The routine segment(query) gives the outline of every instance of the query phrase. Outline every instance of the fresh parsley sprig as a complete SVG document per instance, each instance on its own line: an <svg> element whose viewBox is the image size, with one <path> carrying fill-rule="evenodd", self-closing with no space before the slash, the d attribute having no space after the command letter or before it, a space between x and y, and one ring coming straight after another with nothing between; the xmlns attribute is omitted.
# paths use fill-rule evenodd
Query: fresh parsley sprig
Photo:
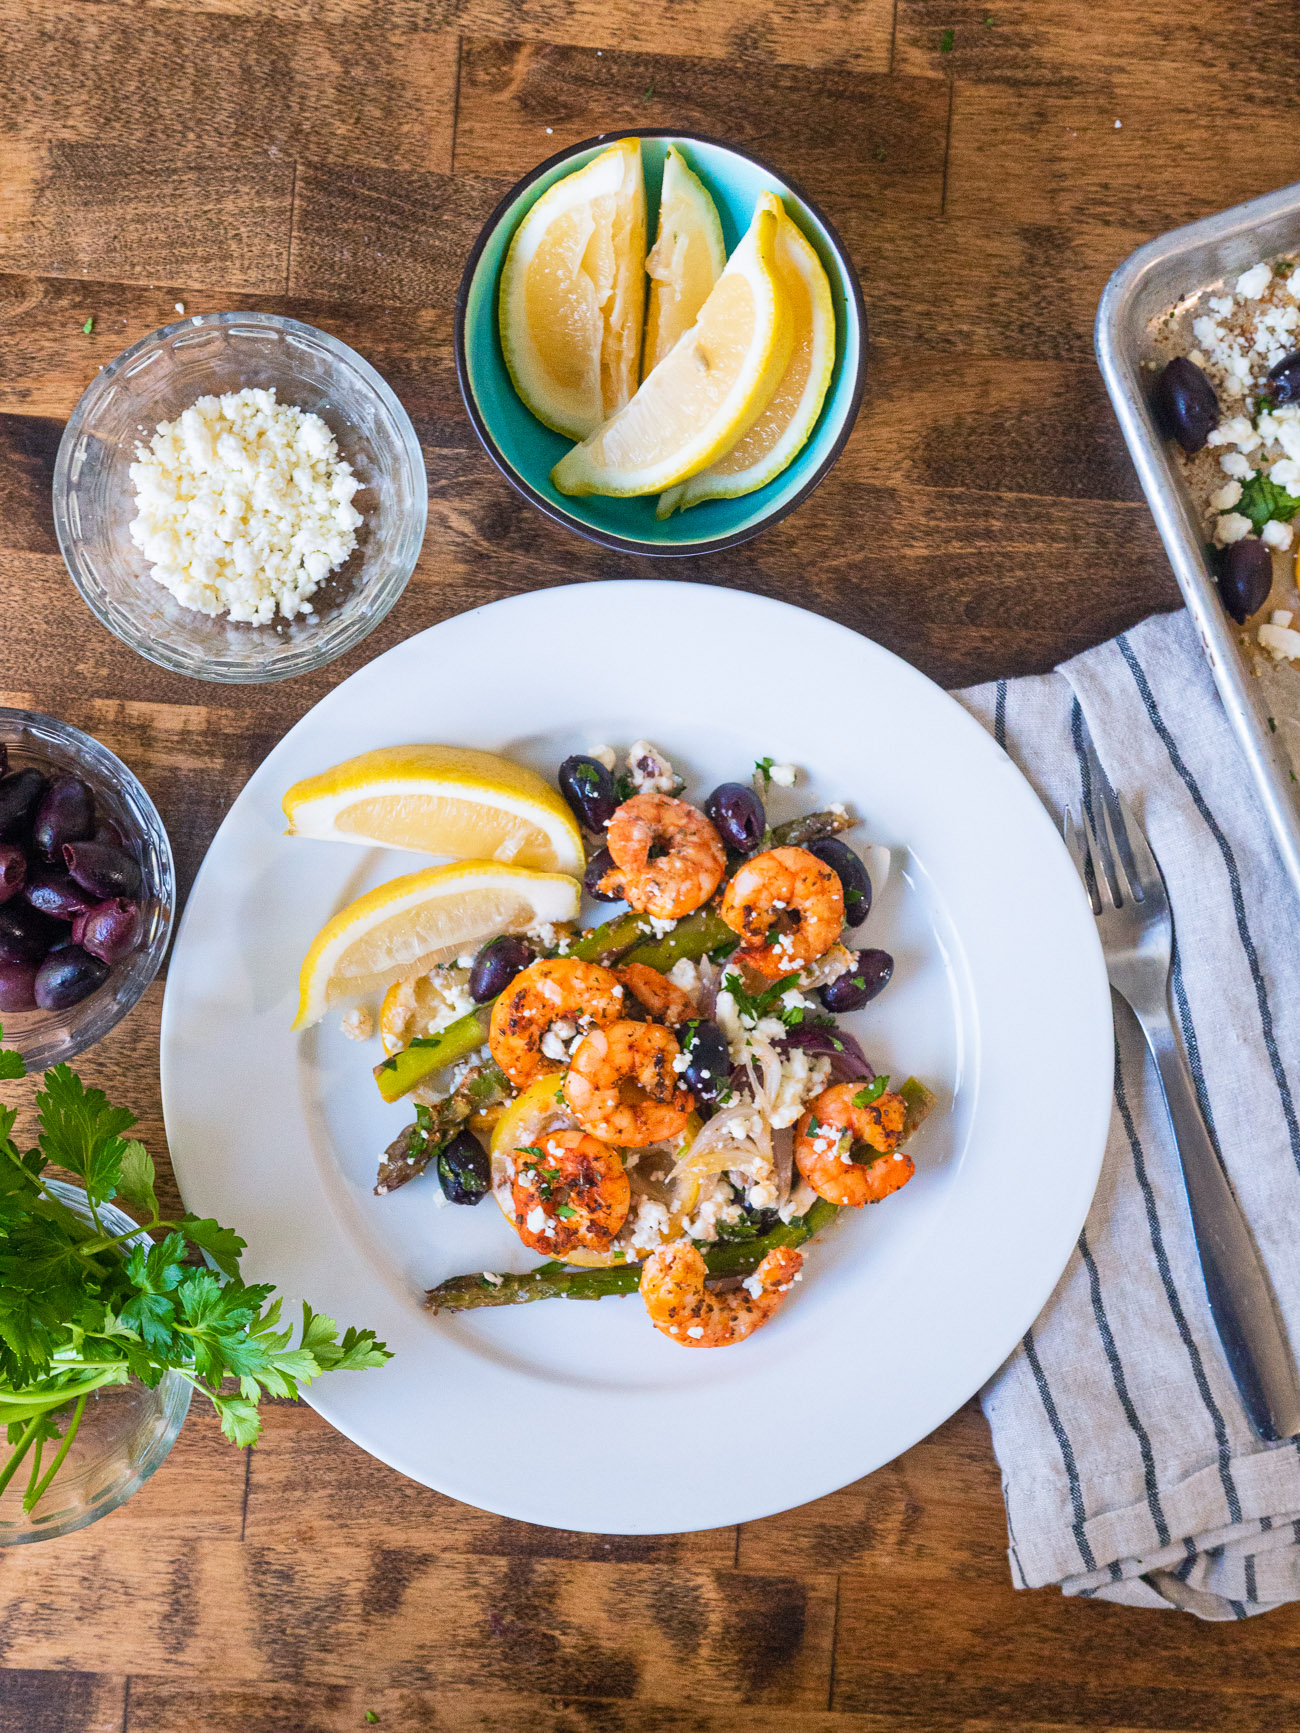
<svg viewBox="0 0 1300 1733"><path fill-rule="evenodd" d="M380 1366L391 1356L371 1331L339 1327L305 1304L297 1343L292 1327L280 1328L281 1302L270 1285L244 1283L238 1268L245 1241L212 1218L164 1219L155 1192L155 1166L143 1144L126 1136L136 1121L63 1064L46 1071L36 1102L40 1127L36 1148L21 1151L13 1138L16 1109L0 1106L0 1414L12 1451L0 1471L0 1494L30 1455L24 1507L34 1509L66 1458L92 1392L136 1378L152 1389L171 1370L212 1402L226 1437L241 1447L255 1444L262 1430L257 1408L263 1396L292 1397L324 1371ZM67 1170L84 1186L90 1222L62 1201L45 1179L51 1165ZM145 1218L137 1227L119 1233L100 1214L115 1198L127 1202ZM19 1054L0 1047L0 1080L18 1080L27 1073ZM58 1439L54 1461L43 1471L43 1449Z"/></svg>
<svg viewBox="0 0 1300 1733"><path fill-rule="evenodd" d="M749 993L739 975L729 971L723 981L723 988L730 993L743 1020L754 1023L771 1014L778 1015L790 1027L792 1014L797 1011L794 1023L802 1021L803 1014L802 1007L793 1007L779 1012L777 1008L783 995L798 983L799 975L798 970L779 978L758 994Z"/></svg>

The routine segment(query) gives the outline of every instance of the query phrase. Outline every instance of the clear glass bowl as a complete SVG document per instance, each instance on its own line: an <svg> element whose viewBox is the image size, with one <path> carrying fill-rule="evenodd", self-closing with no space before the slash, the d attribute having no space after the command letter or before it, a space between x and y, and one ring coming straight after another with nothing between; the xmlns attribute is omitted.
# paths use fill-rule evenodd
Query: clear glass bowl
<svg viewBox="0 0 1300 1733"><path fill-rule="evenodd" d="M196 315L139 340L96 376L72 414L60 444L53 485L53 511L60 547L76 587L101 622L144 657L164 667L198 678L243 684L278 680L323 666L359 643L392 608L409 579L423 542L429 497L422 453L408 415L386 382L362 357L332 336L298 321L269 313L229 313ZM160 422L173 419L201 395L274 386L278 399L322 416L363 485L353 501L364 517L355 551L312 597L316 618L251 625L186 609L153 577L127 529L137 510L128 467Z"/></svg>
<svg viewBox="0 0 1300 1733"><path fill-rule="evenodd" d="M114 823L141 866L144 886L138 899L143 923L138 948L117 964L101 987L67 1011L0 1012L5 1045L18 1049L30 1070L43 1070L70 1059L103 1037L132 1009L156 975L166 952L174 917L176 894L174 864L169 838L152 800L132 772L110 751L84 732L51 716L0 707L0 739L7 747L10 770L34 767L51 774L73 773L86 782L94 793L97 815Z"/></svg>
<svg viewBox="0 0 1300 1733"><path fill-rule="evenodd" d="M145 1483L166 1458L187 1416L193 1386L178 1374L169 1370L153 1391L135 1380L91 1393L67 1457L44 1495L29 1513L23 1510L23 1493L28 1477L25 1462L0 1497L0 1546L21 1545L62 1536L85 1527L119 1507ZM51 1179L48 1189L84 1220L91 1220L83 1189ZM100 1223L121 1234L136 1226L132 1219L110 1204L99 1208ZM45 1468L51 1466L57 1445L46 1445Z"/></svg>

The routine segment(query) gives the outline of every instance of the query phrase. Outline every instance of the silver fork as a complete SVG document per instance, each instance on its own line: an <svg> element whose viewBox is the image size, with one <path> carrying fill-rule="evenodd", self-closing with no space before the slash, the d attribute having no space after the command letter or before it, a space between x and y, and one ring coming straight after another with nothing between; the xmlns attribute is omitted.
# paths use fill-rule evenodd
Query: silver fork
<svg viewBox="0 0 1300 1733"><path fill-rule="evenodd" d="M1068 809L1064 821L1064 837L1093 904L1111 985L1134 1011L1155 1062L1180 1161L1210 1309L1231 1372L1252 1425L1263 1439L1274 1440L1300 1434L1300 1380L1267 1276L1241 1208L1209 1136L1169 1013L1168 986L1172 962L1173 921L1161 872L1144 835L1126 803L1110 787L1090 742L1086 750L1091 782L1091 826L1077 823Z"/></svg>

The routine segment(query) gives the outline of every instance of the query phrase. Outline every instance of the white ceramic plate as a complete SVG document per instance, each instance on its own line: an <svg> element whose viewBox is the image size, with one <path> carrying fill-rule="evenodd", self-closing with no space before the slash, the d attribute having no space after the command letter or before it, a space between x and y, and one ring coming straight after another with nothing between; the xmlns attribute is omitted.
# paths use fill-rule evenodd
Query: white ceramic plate
<svg viewBox="0 0 1300 1733"><path fill-rule="evenodd" d="M373 1326L396 1353L385 1369L323 1379L308 1398L338 1429L401 1472L470 1504L540 1524L609 1533L693 1530L762 1516L826 1494L889 1461L957 1409L1009 1353L1047 1298L1077 1237L1097 1180L1108 1114L1111 1056L1109 997L1093 919L1051 820L1010 760L942 690L880 647L825 619L751 595L663 580L562 587L503 601L445 622L389 651L340 685L286 736L244 788L215 838L191 895L169 972L162 1027L162 1090L172 1158L187 1203L247 1236L246 1272L347 1322ZM880 1071L927 1080L941 1104L915 1141L916 1179L887 1203L838 1222L807 1251L804 1279L773 1323L735 1350L691 1353L653 1331L636 1296L585 1304L555 1301L447 1318L422 1310L422 1290L453 1273L533 1264L494 1206L438 1208L431 1176L382 1199L371 1195L377 1158L410 1113L380 1102L368 1072L377 1050L347 1041L333 1019L301 1038L290 1034L300 957L323 920L363 889L415 864L412 856L284 837L280 795L294 781L365 749L412 740L463 742L517 756L550 776L566 752L643 737L665 748L699 800L719 780L745 777L760 754L806 767L790 811L842 798L864 819L852 838L906 849L858 940L893 951L898 967L888 991L849 1023Z"/></svg>

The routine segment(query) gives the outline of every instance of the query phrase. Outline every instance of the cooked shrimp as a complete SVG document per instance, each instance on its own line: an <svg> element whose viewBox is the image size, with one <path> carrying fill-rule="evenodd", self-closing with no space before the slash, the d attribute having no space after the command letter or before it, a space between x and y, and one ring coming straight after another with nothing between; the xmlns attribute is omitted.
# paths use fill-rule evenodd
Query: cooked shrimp
<svg viewBox="0 0 1300 1733"><path fill-rule="evenodd" d="M522 1241L535 1251L562 1258L576 1248L605 1250L624 1224L630 1208L631 1194L629 1178L616 1152L581 1130L567 1129L545 1133L540 1146L528 1146L514 1151L516 1170L512 1185L512 1201L517 1230Z"/></svg>
<svg viewBox="0 0 1300 1733"><path fill-rule="evenodd" d="M816 1097L800 1120L796 1132L794 1159L802 1176L818 1195L835 1205L857 1207L880 1200L904 1186L916 1170L911 1157L897 1148L904 1126L906 1107L901 1095L886 1091L871 1103L859 1100L868 1087L865 1082L836 1084Z"/></svg>
<svg viewBox="0 0 1300 1733"><path fill-rule="evenodd" d="M721 905L721 917L743 940L736 959L764 978L777 979L822 956L840 938L844 916L843 890L838 876L830 867L802 847L783 846L755 855L741 864L727 886Z"/></svg>
<svg viewBox="0 0 1300 1733"><path fill-rule="evenodd" d="M523 1090L547 1069L560 1070L567 1061L566 1044L581 1032L616 1021L623 1013L624 990L612 972L600 965L569 958L540 959L523 970L495 1003L490 1019L489 1044L494 1061Z"/></svg>
<svg viewBox="0 0 1300 1733"><path fill-rule="evenodd" d="M592 1030L574 1051L564 1085L566 1101L581 1125L601 1141L639 1149L680 1134L694 1105L692 1094L679 1087L679 1074L674 1063L681 1052L675 1035L661 1025L623 1020Z"/></svg>
<svg viewBox="0 0 1300 1733"><path fill-rule="evenodd" d="M725 848L709 818L687 803L660 793L648 792L633 796L618 807L607 827L606 843L614 864L601 881L602 892L622 896L633 909L661 919L678 919L696 910L709 900L720 883L726 867Z"/></svg>
<svg viewBox="0 0 1300 1733"><path fill-rule="evenodd" d="M689 995L659 971L648 965L632 963L613 969L617 979L632 995L652 1019L675 1028L697 1016L697 1011Z"/></svg>
<svg viewBox="0 0 1300 1733"><path fill-rule="evenodd" d="M714 1293L705 1288L706 1262L699 1250L687 1241L657 1249L646 1261L639 1288L653 1325L679 1345L701 1347L726 1346L742 1341L772 1318L802 1267L802 1253L786 1246L769 1252L741 1287L725 1293Z"/></svg>

